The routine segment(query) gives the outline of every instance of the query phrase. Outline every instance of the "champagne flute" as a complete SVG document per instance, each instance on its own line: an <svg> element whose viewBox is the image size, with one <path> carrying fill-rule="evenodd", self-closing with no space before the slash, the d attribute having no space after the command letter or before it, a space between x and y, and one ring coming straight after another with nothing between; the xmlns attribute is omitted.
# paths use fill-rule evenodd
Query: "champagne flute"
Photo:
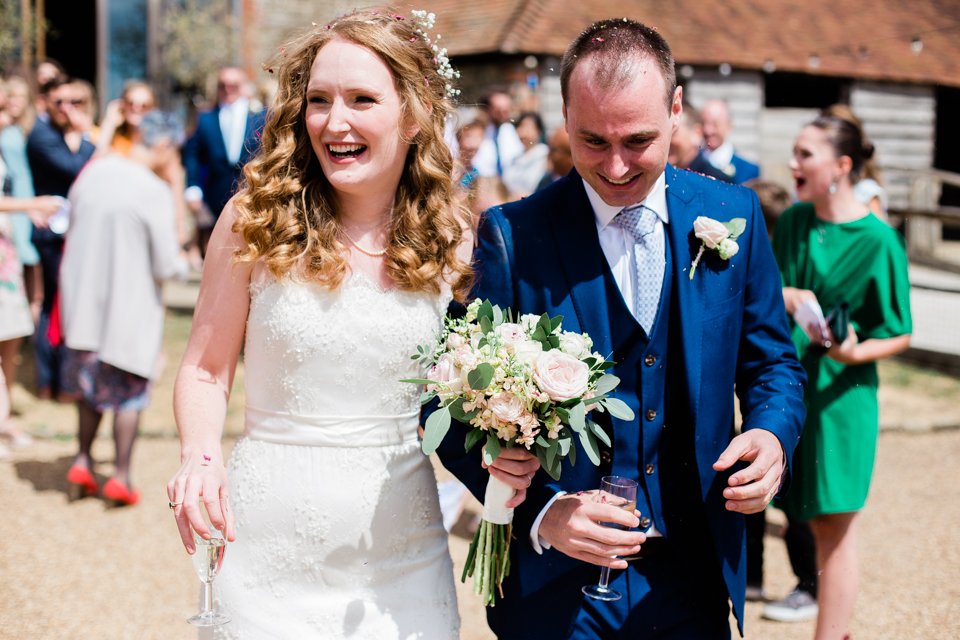
<svg viewBox="0 0 960 640"><path fill-rule="evenodd" d="M214 610L213 601L213 582L220 570L225 552L226 542L222 533L210 525L205 509L201 506L211 534L210 539L206 540L194 533L196 549L191 558L199 578L203 584L203 607L200 612L187 620L190 624L200 627L216 626L230 621L230 617Z"/></svg>
<svg viewBox="0 0 960 640"><path fill-rule="evenodd" d="M622 509L632 514L636 508L636 503L638 483L631 479L619 476L606 476L601 479L600 489L595 497L595 501L602 502ZM609 587L610 567L602 567L598 584L583 586L581 591L588 597L603 601L615 601L621 599L622 595ZM606 522L602 525L621 529L625 529L621 525Z"/></svg>

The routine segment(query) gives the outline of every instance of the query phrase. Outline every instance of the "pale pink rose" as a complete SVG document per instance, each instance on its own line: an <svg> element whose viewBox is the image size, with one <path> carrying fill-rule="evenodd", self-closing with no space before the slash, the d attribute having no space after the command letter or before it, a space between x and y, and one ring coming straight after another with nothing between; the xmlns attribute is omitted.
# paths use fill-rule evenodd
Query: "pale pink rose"
<svg viewBox="0 0 960 640"><path fill-rule="evenodd" d="M462 344L453 351L452 354L455 362L461 369L472 369L476 363L477 358L470 344Z"/></svg>
<svg viewBox="0 0 960 640"><path fill-rule="evenodd" d="M459 393L462 387L461 376L461 370L455 365L454 358L449 352L441 356L436 364L429 370L427 378L441 384L443 390L448 392ZM437 385L429 385L429 391L437 390Z"/></svg>
<svg viewBox="0 0 960 640"><path fill-rule="evenodd" d="M582 361L556 349L545 352L539 357L534 365L534 380L543 392L548 394L551 399L558 402L579 397L586 392L589 379L589 367Z"/></svg>
<svg viewBox="0 0 960 640"><path fill-rule="evenodd" d="M525 404L523 400L514 394L506 392L501 392L492 396L487 403L487 407L499 421L506 423L515 424L519 421L524 414L526 410Z"/></svg>
<svg viewBox="0 0 960 640"><path fill-rule="evenodd" d="M526 339L526 333L521 325L513 323L503 323L495 328L494 333L500 337L504 345L509 349L514 345Z"/></svg>
<svg viewBox="0 0 960 640"><path fill-rule="evenodd" d="M460 347L467 343L464 337L456 333L450 333L447 338L446 344L448 349L455 350Z"/></svg>
<svg viewBox="0 0 960 640"><path fill-rule="evenodd" d="M699 216L695 220L693 225L695 236L704 242L707 248L712 249L716 249L730 234L729 230L720 222L704 216Z"/></svg>

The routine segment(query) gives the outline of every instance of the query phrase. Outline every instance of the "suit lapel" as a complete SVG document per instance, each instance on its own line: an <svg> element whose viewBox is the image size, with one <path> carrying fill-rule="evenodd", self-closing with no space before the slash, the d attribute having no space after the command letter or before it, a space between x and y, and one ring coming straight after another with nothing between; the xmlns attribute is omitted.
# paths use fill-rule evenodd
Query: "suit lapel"
<svg viewBox="0 0 960 640"><path fill-rule="evenodd" d="M700 243L692 240L693 220L704 212L699 192L690 190L681 172L668 165L666 169L668 218L667 233L673 258L672 263L673 285L676 293L675 300L677 305L676 316L680 321L671 326L671 331L680 331L683 350L683 361L690 401L691 419L696 423L700 392L701 368L701 332L702 278L689 279L689 269Z"/></svg>
<svg viewBox="0 0 960 640"><path fill-rule="evenodd" d="M594 216L580 177L574 169L558 186L563 189L557 196L558 210L547 214L555 219L549 225L556 241L564 274L568 282L572 300L582 331L589 333L594 343L594 349L605 357L611 354L613 348L606 297L604 274L608 267L600 245Z"/></svg>

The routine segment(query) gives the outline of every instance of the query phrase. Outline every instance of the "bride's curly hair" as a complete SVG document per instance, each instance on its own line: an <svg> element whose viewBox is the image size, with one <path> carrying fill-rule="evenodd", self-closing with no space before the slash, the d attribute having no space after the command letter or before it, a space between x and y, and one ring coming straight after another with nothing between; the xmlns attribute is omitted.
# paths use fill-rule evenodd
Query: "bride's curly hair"
<svg viewBox="0 0 960 640"><path fill-rule="evenodd" d="M318 280L333 290L342 283L349 269L332 187L323 173L305 126L306 91L313 63L320 49L333 39L347 40L372 50L388 67L394 78L401 102L402 118L417 126L394 199L385 264L391 279L401 290L439 292L443 281L448 282L459 300L466 296L472 281L472 267L456 255L470 222L469 214L456 197L452 177L453 161L444 137L445 120L453 107L447 97L447 80L438 74L434 51L412 21L386 9L368 9L350 14L310 30L280 50L275 67L269 69L278 78L278 91L266 119L259 154L244 167L245 184L235 201L238 214L233 230L241 235L246 245L236 252L238 261L262 260L275 277L292 274Z"/></svg>

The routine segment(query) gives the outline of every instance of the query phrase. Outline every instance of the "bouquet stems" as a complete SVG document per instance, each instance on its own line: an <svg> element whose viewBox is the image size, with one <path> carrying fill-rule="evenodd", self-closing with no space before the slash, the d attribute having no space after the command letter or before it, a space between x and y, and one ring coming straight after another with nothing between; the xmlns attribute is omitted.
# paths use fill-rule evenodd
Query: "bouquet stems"
<svg viewBox="0 0 960 640"><path fill-rule="evenodd" d="M467 576L474 577L474 592L478 595L485 606L495 606L496 593L503 597L502 582L509 574L510 565L509 552L512 529L512 520L513 510L503 506L513 495L513 489L495 478L490 476L484 502L484 516L469 548L461 580L465 581Z"/></svg>

